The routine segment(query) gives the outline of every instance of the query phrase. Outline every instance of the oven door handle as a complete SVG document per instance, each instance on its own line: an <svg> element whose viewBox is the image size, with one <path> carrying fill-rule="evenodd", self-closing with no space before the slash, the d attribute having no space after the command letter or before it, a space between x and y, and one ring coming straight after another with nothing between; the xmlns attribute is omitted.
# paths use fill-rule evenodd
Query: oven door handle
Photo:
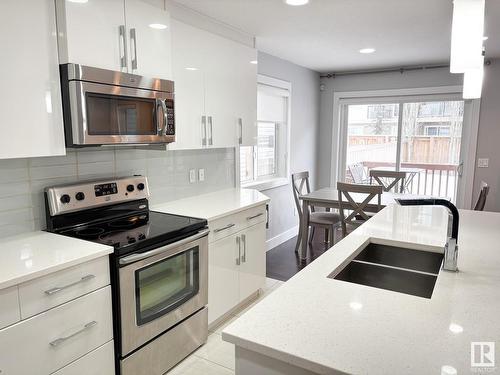
<svg viewBox="0 0 500 375"><path fill-rule="evenodd" d="M120 259L119 260L119 265L127 265L131 263L151 257L171 250L178 247L201 238L205 236L209 233L208 229L201 231L194 235L168 245L149 251L143 253L133 254Z"/></svg>

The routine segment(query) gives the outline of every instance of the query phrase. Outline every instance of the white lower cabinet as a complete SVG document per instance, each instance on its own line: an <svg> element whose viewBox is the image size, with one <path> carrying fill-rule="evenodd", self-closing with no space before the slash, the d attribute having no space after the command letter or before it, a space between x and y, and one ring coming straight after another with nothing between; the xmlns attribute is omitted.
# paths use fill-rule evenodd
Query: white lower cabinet
<svg viewBox="0 0 500 375"><path fill-rule="evenodd" d="M14 286L0 291L0 329L14 323L18 322L20 319L19 298L18 291L18 287Z"/></svg>
<svg viewBox="0 0 500 375"><path fill-rule="evenodd" d="M209 279L208 300L209 324L214 322L264 286L266 270L265 251L265 242L266 224L263 216L262 221L252 225L251 220L247 227L235 233L230 233L225 237L209 243ZM255 211L247 210L250 214ZM248 214L243 212L243 216Z"/></svg>
<svg viewBox="0 0 500 375"><path fill-rule="evenodd" d="M208 307L208 318L209 324L230 310L239 303L239 265L237 264L238 256L238 252L237 243L238 235L233 235L209 244L209 275L208 298L209 302Z"/></svg>
<svg viewBox="0 0 500 375"><path fill-rule="evenodd" d="M114 375L115 371L114 354L114 344L112 340L74 362L52 374L55 375L83 375L81 374L90 375Z"/></svg>
<svg viewBox="0 0 500 375"><path fill-rule="evenodd" d="M247 298L258 289L262 287L265 281L266 262L265 247L265 221L258 224L247 229L240 235L241 247L242 251L241 260L239 271L239 288L240 302Z"/></svg>
<svg viewBox="0 0 500 375"><path fill-rule="evenodd" d="M0 331L0 370L2 375L37 375L50 374L113 339L111 300L111 287L107 286L77 299L11 326Z"/></svg>

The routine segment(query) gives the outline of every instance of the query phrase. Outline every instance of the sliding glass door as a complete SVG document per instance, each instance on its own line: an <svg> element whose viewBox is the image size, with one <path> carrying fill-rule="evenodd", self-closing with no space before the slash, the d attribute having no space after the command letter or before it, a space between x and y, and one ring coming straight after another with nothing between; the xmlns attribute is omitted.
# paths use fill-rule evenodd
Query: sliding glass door
<svg viewBox="0 0 500 375"><path fill-rule="evenodd" d="M412 194L429 195L448 198L455 202L457 197L458 178L460 173L460 151L462 140L462 128L464 116L464 101L453 98L432 98L425 99L413 98L409 99L397 98L373 102L357 99L354 103L341 105L344 130L344 153L341 157L339 177L343 180L355 183L369 183L369 173L371 169L386 170L398 170L406 172L405 192Z"/></svg>

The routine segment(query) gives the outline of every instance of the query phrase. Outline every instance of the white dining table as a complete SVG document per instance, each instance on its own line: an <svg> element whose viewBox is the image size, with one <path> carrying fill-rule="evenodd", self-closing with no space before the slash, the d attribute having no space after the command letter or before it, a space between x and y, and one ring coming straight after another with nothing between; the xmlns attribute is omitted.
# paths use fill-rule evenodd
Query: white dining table
<svg viewBox="0 0 500 375"><path fill-rule="evenodd" d="M303 216L300 222L299 230L301 231L301 246L300 257L301 261L305 261L307 257L308 242L309 234L309 224L310 206L321 207L328 209L339 209L339 199L338 190L334 188L324 188L299 196L299 198L302 202L302 208ZM384 192L381 196L381 202L380 209L390 204L396 203L396 199L415 199L432 198L429 196L401 193ZM379 208L377 200L377 197L374 197L363 210L369 212L377 212ZM366 199L367 195L362 193L350 193L351 196L356 203L361 203Z"/></svg>

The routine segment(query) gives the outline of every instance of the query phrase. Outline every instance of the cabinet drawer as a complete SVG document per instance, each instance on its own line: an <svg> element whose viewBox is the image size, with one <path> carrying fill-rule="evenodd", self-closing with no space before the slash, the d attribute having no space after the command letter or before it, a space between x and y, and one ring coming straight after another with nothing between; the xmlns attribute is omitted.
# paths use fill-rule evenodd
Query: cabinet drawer
<svg viewBox="0 0 500 375"><path fill-rule="evenodd" d="M112 330L111 288L108 286L29 319L16 324L0 331L0 370L2 375L32 375L49 374L61 368L111 340L113 336Z"/></svg>
<svg viewBox="0 0 500 375"><path fill-rule="evenodd" d="M98 348L67 366L52 374L53 375L113 375L115 374L114 353L114 345L113 341L111 341Z"/></svg>
<svg viewBox="0 0 500 375"><path fill-rule="evenodd" d="M209 243L223 238L233 234L258 223L265 221L267 218L266 205L261 205L222 218L209 222L210 233L209 234Z"/></svg>
<svg viewBox="0 0 500 375"><path fill-rule="evenodd" d="M19 295L22 320L74 299L110 284L109 267L109 258L106 256L39 278L20 285L19 288Z"/></svg>
<svg viewBox="0 0 500 375"><path fill-rule="evenodd" d="M20 315L18 293L18 287L14 286L6 289L0 290L0 329L17 322L20 320Z"/></svg>

